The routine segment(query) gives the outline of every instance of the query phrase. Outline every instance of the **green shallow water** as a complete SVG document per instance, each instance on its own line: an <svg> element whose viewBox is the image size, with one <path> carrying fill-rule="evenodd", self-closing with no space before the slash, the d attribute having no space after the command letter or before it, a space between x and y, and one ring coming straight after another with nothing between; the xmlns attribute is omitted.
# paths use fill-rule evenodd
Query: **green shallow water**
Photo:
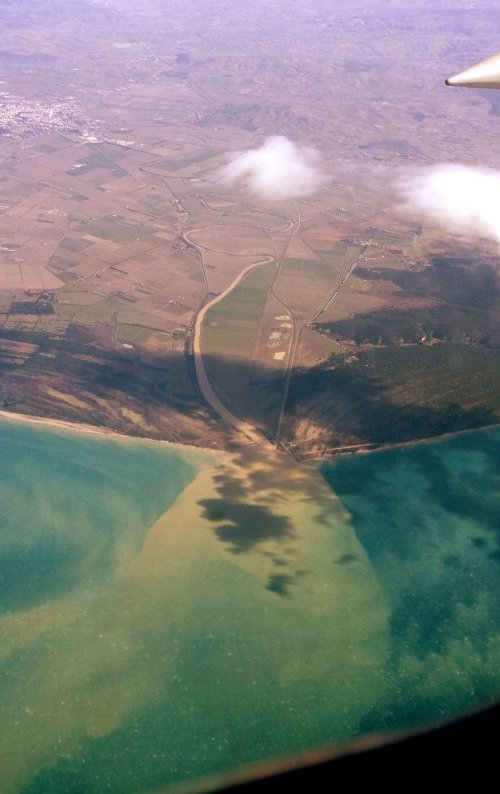
<svg viewBox="0 0 500 794"><path fill-rule="evenodd" d="M322 476L282 458L250 451L238 457L52 430L18 423L0 424L0 681L0 777L4 794L135 793L338 741L381 728L407 726L453 714L495 698L500 692L500 610L498 604L498 528L500 524L500 431L479 432L438 443L339 459L321 466Z"/></svg>
<svg viewBox="0 0 500 794"><path fill-rule="evenodd" d="M362 728L397 727L408 722L417 723L462 711L500 697L500 428L467 433L435 442L419 444L366 455L347 456L321 466L322 473L350 512L355 530L389 599L391 654L385 674L394 682L393 696L365 719Z"/></svg>
<svg viewBox="0 0 500 794"><path fill-rule="evenodd" d="M70 591L87 575L92 584L107 577L111 572L117 548L125 543L133 550L138 548L149 527L161 515L196 474L195 456L190 460L172 449L166 454L157 447L146 444L131 446L127 443L98 439L90 435L58 432L13 422L0 424L0 502L2 506L2 520L0 536L0 613L25 609Z"/></svg>

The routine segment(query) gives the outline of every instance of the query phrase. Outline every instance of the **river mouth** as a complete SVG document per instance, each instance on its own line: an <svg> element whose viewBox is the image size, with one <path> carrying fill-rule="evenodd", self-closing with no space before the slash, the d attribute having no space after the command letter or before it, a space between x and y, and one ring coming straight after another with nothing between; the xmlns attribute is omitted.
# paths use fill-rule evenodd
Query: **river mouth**
<svg viewBox="0 0 500 794"><path fill-rule="evenodd" d="M117 441L11 423L1 426L5 465L0 478L2 501L8 507L2 530L4 610L0 617L3 680L0 766L4 791L60 794L76 790L131 792L233 771L257 763L391 727L402 729L474 706L499 694L496 562L486 521L495 519L495 458L500 439L498 431L425 447L343 459L321 467L325 477L342 496L342 502L314 469L298 465L286 456L256 448L229 456L132 441ZM490 478L491 496L479 519L444 520L449 510L443 502L445 478L471 476L471 466ZM417 511L418 487L429 489L429 464L439 473L440 530L434 514L420 511L420 532L411 531L403 517L405 493L409 510ZM458 565L476 573L471 585L450 587ZM462 513L474 506L468 498L461 504ZM418 609L409 609L409 590ZM484 521L472 533L470 521Z"/></svg>

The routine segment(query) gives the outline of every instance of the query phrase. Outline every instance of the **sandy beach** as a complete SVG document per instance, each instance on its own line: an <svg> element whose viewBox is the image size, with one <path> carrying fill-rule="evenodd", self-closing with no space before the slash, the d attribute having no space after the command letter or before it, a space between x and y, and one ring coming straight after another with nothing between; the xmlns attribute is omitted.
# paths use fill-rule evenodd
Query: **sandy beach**
<svg viewBox="0 0 500 794"><path fill-rule="evenodd" d="M89 424L81 423L75 423L63 420L33 416L19 413L13 413L0 409L0 421L13 422L28 425L33 425L37 427L79 434L85 434L110 441L152 445L157 448L163 447L196 453L212 455L216 458L228 454L218 450L165 440L153 439L146 437L128 435L104 428L99 428Z"/></svg>

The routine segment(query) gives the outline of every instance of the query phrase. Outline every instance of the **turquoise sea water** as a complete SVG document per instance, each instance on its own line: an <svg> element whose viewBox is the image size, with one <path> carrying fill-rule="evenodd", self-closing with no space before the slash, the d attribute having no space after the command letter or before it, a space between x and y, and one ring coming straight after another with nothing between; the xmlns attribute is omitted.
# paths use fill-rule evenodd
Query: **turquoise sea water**
<svg viewBox="0 0 500 794"><path fill-rule="evenodd" d="M0 536L0 613L25 610L71 591L87 573L92 584L109 577L118 545L129 544L131 551L138 548L147 530L193 478L197 467L172 449L166 454L156 446L144 444L129 448L127 444L100 439L81 433L56 432L31 425L0 422L0 502L2 506L2 522Z"/></svg>
<svg viewBox="0 0 500 794"><path fill-rule="evenodd" d="M389 701L373 711L364 722L363 727L397 727L408 722L423 722L471 708L500 697L500 429L467 433L435 442L419 444L366 455L347 456L321 466L322 473L350 512L357 536L368 555L389 599L391 653L385 673L393 683L393 694Z"/></svg>
<svg viewBox="0 0 500 794"><path fill-rule="evenodd" d="M282 457L251 452L232 457L173 447L59 431L18 423L0 424L0 711L0 777L4 794L138 793L331 742L338 742L381 728L398 728L453 715L500 695L500 611L498 603L500 500L500 430L479 432L436 443L338 459L320 466L323 477Z"/></svg>

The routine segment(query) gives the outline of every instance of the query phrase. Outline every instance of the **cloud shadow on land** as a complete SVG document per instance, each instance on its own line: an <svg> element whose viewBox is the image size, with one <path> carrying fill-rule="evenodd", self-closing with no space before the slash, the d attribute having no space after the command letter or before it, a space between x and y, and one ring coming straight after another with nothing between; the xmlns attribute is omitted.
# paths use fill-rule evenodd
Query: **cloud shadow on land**
<svg viewBox="0 0 500 794"><path fill-rule="evenodd" d="M496 371L500 380L500 352L474 348L465 344L423 346L414 344L374 349L359 354L360 361L346 364L341 357L307 370L297 368L292 371L281 440L288 445L293 444L299 456L303 448L307 452L307 437L299 424L305 420L319 433L326 448L351 444L382 444L408 441L500 423L500 395L484 407L478 406L476 396L467 392L462 403L459 389L455 388L450 399L448 378L458 378L460 382L471 386L470 375L473 369L477 379L477 387L487 387L491 398L490 377ZM282 388L279 382L269 378L269 370L257 372L254 368L248 388L256 407L262 395L267 401L274 390L276 402L282 398ZM217 366L221 383L240 382L248 376L248 370L244 363L218 359ZM265 486L270 489L275 478L277 488L283 488L282 474L255 471L251 475L254 487ZM409 383L405 403L395 403L394 372L399 370ZM255 422L270 439L274 438L274 414L268 430L257 407L258 419L249 408L241 417L250 422ZM434 381L420 382L427 365ZM236 414L238 405L229 405ZM416 365L412 356L418 356Z"/></svg>
<svg viewBox="0 0 500 794"><path fill-rule="evenodd" d="M108 325L99 322L93 327L71 324L60 337L32 330L0 329L0 408L19 413L90 425L129 435L210 447L230 448L234 440L232 431L202 400L196 382L192 357L176 352L146 350L137 345L132 351L113 346ZM12 342L31 345L36 350L19 365L8 353Z"/></svg>
<svg viewBox="0 0 500 794"><path fill-rule="evenodd" d="M305 376L299 374L292 379L288 409L292 416L299 411L302 415L306 406L310 403L313 421L328 431L332 442L341 446L346 443L361 444L378 444L397 443L495 424L500 421L500 405L497 413L483 408L464 409L458 401L447 400L438 408L417 403L399 405L391 401L391 392L377 376L366 372L362 368L346 365L328 369L316 369ZM329 395L322 402L318 408L318 395Z"/></svg>
<svg viewBox="0 0 500 794"><path fill-rule="evenodd" d="M366 281L390 282L404 292L406 298L427 300L428 304L413 308L388 307L358 314L336 322L319 322L314 325L317 329L357 343L382 344L393 345L399 342L419 343L423 336L441 341L464 341L483 344L490 348L500 348L500 325L498 321L500 310L500 280L496 260L483 255L475 256L469 252L461 256L434 256L425 269L414 271L379 268L358 268L356 272L358 277Z"/></svg>
<svg viewBox="0 0 500 794"><path fill-rule="evenodd" d="M308 449L298 419L304 418L322 437L322 449L352 443L387 443L417 439L500 422L500 382L497 402L477 404L479 388L488 386L491 396L491 381L500 370L500 351L460 343L434 346L404 345L358 354L367 360L354 365L335 361L306 370L297 368L292 371L282 439L287 444L294 444L298 454ZM1 331L0 348L4 339L37 344L40 348L20 367L0 359L1 380L0 399L5 407L24 413L89 424L136 436L147 436L198 445L238 450L235 432L206 405L197 387L191 355L168 352L156 355L103 348L96 330L71 326L63 339L50 338L41 332ZM283 397L283 369L219 357L204 356L207 371L218 374L213 388L224 385L223 399L237 416L259 426L269 438L274 439L277 410ZM444 393L437 401L432 390L422 399L420 377L427 361L433 361L441 355L443 366L432 371L436 385L450 371L463 382L470 382L474 373L477 394L462 401L455 384L452 399ZM264 474L257 465L247 473L252 489L261 489L262 499L272 500L272 489L282 492L284 488L299 489L301 474L297 467L284 474L270 467ZM494 287L489 274L480 269L476 293L481 299L477 316L485 321L484 333L494 328L495 301L490 310L483 309ZM404 404L396 404L386 379L387 371L401 371L412 385ZM371 314L370 319L377 333L399 324L397 310ZM226 480L221 498L236 502L250 484ZM242 382L249 399L233 405L228 397L232 383L238 385L233 394L240 394ZM406 283L404 288L418 292L428 288L417 280L431 277L413 274L414 282ZM48 386L76 398L75 402L50 397ZM455 326L461 333L472 314L463 310ZM438 273L440 266L434 265L434 276L445 290L445 278ZM336 329L340 336L351 333L346 321ZM128 418L131 412L141 416L142 426ZM424 361L420 369L412 366L415 355ZM408 312L408 317L421 324L418 313ZM410 279L410 274L393 274L393 278ZM351 321L363 323L366 318L359 314ZM470 281L463 284L463 294L470 291Z"/></svg>
<svg viewBox="0 0 500 794"><path fill-rule="evenodd" d="M358 358L347 363L339 356L308 370L296 368L291 373L289 397L280 439L300 452L308 452L307 430L320 439L317 449L353 444L380 444L414 440L500 422L500 281L497 258L481 252L465 249L430 258L427 268L409 271L384 268L357 268L357 275L364 280L390 282L401 292L406 302L414 300L418 308L389 306L334 322L316 322L313 327L345 345ZM206 370L215 376L214 385L220 384L221 396L230 402L234 394L233 410L260 427L269 438L274 439L284 386L283 371L272 365L264 366L255 361L246 369L243 363L205 356Z"/></svg>
<svg viewBox="0 0 500 794"><path fill-rule="evenodd" d="M416 439L500 422L500 380L496 403L492 383L500 369L500 341L496 319L500 304L500 281L484 262L471 271L459 261L437 258L424 272L391 271L390 278L410 295L423 296L435 290L442 299L450 288L452 305L406 311L407 342L415 342L424 329L454 343L429 346L398 343L405 332L399 309L384 309L334 324L318 324L319 330L334 330L340 338L365 338L376 344L381 335L388 346L357 353L360 362L347 364L339 358L307 370L297 368L292 371L282 441L294 445L299 454L308 447L299 423L303 419L322 436L322 449L352 443L382 444ZM0 402L16 411L104 427L128 434L238 450L234 429L220 419L203 400L196 384L193 356L171 352L152 354L138 350L107 349L100 338L102 327L86 328L72 325L60 340L42 333L1 330L0 351L3 340L32 343L39 347L21 367L0 357L2 379ZM211 383L217 391L220 383L222 399L236 415L258 426L271 439L275 438L276 418L283 395L283 368L204 355L207 372L216 374ZM249 482L221 481L221 499L237 502L248 487L262 491L262 499L272 499L272 490L299 489L300 469L274 471L271 467L265 473L257 466L248 471ZM410 386L403 403L395 402L390 379L400 371ZM426 394L422 392L421 377L429 363L433 381ZM456 384L469 383L474 375L475 393L462 395ZM365 270L364 277L388 280L385 270ZM63 400L48 396L50 387L72 398ZM231 401L231 395L242 394L241 383L249 399ZM135 424L128 416L138 414L143 424ZM446 396L447 376L455 378ZM489 402L480 395L489 388Z"/></svg>

